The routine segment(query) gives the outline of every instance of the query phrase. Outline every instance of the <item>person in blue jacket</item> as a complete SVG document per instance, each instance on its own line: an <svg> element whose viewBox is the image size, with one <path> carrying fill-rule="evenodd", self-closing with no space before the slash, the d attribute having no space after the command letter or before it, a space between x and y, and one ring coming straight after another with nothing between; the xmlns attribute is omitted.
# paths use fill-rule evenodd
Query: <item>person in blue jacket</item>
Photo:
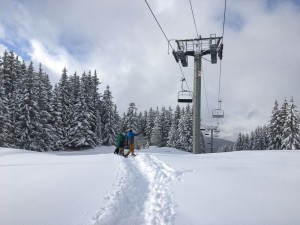
<svg viewBox="0 0 300 225"><path fill-rule="evenodd" d="M127 134L127 141L129 149L129 150L125 156L126 158L130 153L133 156L137 156L134 153L134 147L135 149L134 142L134 137L140 134L141 133L143 132L135 133L133 132L131 128Z"/></svg>

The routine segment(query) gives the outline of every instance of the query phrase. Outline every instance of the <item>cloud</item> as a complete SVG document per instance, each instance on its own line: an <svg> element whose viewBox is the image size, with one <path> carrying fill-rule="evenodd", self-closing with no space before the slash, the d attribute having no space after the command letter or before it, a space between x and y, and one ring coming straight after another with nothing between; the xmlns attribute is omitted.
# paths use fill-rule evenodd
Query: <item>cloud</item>
<svg viewBox="0 0 300 225"><path fill-rule="evenodd" d="M165 38L144 1L136 0L128 0L113 2L108 0L83 2L78 0L66 0L60 4L53 4L53 0L27 0L26 4L19 1L2 0L1 5L4 10L0 15L0 43L9 43L36 63L42 63L51 76L53 82L58 81L62 68L66 67L70 75L77 71L78 75L88 70L97 70L101 83L101 92L109 85L121 114L126 110L130 102L135 102L140 111L169 105L175 108L177 101L177 94L180 89L182 74L172 55L168 53L168 44ZM300 29L299 18L299 5L292 1L277 1L271 4L269 0L255 0L253 1L227 1L227 8L220 92L220 97L223 101L222 106L225 112L225 118L219 121L222 132L219 137L230 137L234 139L239 131L250 131L259 125L267 123L275 100L281 101L286 97L294 96L296 105L300 106L300 98L298 89L300 65L299 61L300 45L297 43ZM178 39L195 38L196 34L189 2L178 0L147 0L169 39ZM211 33L222 35L224 0L210 1L192 1L199 34L207 38ZM209 125L218 122L210 118L212 109L218 108L219 80L219 65L213 65L203 59L202 100L202 118L204 123ZM182 68L189 86L193 90L193 58L189 56L189 68ZM175 42L171 41L172 47L176 47Z"/></svg>

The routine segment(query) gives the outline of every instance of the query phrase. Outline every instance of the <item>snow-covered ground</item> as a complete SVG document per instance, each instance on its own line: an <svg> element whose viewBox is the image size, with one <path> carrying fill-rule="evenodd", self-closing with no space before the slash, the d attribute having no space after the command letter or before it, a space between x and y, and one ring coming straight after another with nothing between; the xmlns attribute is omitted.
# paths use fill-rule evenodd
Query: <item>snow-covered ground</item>
<svg viewBox="0 0 300 225"><path fill-rule="evenodd" d="M46 152L42 153L11 149L0 148L0 224L7 225L107 225L177 224L202 225L241 225L271 224L276 225L300 225L300 151L249 151L195 155L170 148L151 148L147 150L137 151L137 157L124 158L113 154L114 147L102 147L93 150L74 152Z"/></svg>

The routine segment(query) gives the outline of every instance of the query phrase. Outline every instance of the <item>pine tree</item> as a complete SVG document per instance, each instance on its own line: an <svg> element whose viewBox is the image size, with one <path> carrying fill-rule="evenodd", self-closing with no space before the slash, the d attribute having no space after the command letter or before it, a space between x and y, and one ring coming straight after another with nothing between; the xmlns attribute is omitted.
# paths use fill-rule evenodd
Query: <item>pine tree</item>
<svg viewBox="0 0 300 225"><path fill-rule="evenodd" d="M57 108L60 119L60 125L61 135L62 133L61 139L60 139L64 147L65 146L67 145L69 132L70 126L70 95L71 91L69 82L69 78L67 74L67 70L65 67L62 72L62 75L60 80L58 84L58 90L57 97L58 97L57 101L59 101L58 106L62 108Z"/></svg>
<svg viewBox="0 0 300 225"><path fill-rule="evenodd" d="M106 145L112 145L115 143L115 139L117 135L117 124L115 112L115 107L112 100L112 94L109 88L109 86L108 85L106 89L104 92L102 100L103 108L103 114L101 115L104 127L104 130L102 136L103 144Z"/></svg>
<svg viewBox="0 0 300 225"><path fill-rule="evenodd" d="M150 143L150 140L152 133L154 125L154 122L156 118L155 112L153 111L152 106L149 110L148 117L147 116L147 121L146 125L145 132L144 134L148 142L149 141Z"/></svg>
<svg viewBox="0 0 300 225"><path fill-rule="evenodd" d="M176 143L178 139L177 136L178 138L177 128L175 119L173 119L170 130L168 134L168 137L167 146L170 147L176 148Z"/></svg>
<svg viewBox="0 0 300 225"><path fill-rule="evenodd" d="M7 137L9 124L7 123L8 121L8 102L7 98L5 94L4 84L3 79L4 81L3 68L3 62L1 58L0 59L0 125L1 123L0 130L0 146L2 147L6 147L7 145Z"/></svg>
<svg viewBox="0 0 300 225"><path fill-rule="evenodd" d="M154 126L152 132L150 140L151 144L156 146L161 147L163 146L162 135L162 131L161 118L159 114L158 113L154 122Z"/></svg>
<svg viewBox="0 0 300 225"><path fill-rule="evenodd" d="M32 150L41 151L40 147L39 138L40 133L39 112L37 100L37 85L38 87L36 76L34 72L32 61L27 70L24 81L22 93L22 102L20 105L20 117L18 121L19 132L18 137L20 137L20 142L21 148Z"/></svg>
<svg viewBox="0 0 300 225"><path fill-rule="evenodd" d="M244 138L243 140L243 135L244 134L240 133L239 132L238 139L235 146L235 150L238 151L244 150L243 147L244 146L243 142Z"/></svg>
<svg viewBox="0 0 300 225"><path fill-rule="evenodd" d="M276 139L280 140L280 149L284 148L283 147L282 143L283 137L282 135L283 133L285 121L287 117L288 113L288 103L286 99L284 99L284 100L281 107L278 117L278 120L280 131L279 130L277 137L276 135Z"/></svg>
<svg viewBox="0 0 300 225"><path fill-rule="evenodd" d="M94 119L92 126L92 130L95 134L95 138L96 138L95 142L99 145L103 143L102 138L102 129L101 110L101 95L98 91L98 87L100 84L99 78L97 77L97 73L98 72L94 71L94 75L92 77L92 103L93 107ZM115 106L115 111L114 115L116 116L116 122L119 123L119 119L116 108Z"/></svg>
<svg viewBox="0 0 300 225"><path fill-rule="evenodd" d="M161 145L162 147L167 145L169 130L170 132L170 125L171 127L169 116L169 112L163 106L162 111L160 117L160 122L161 138Z"/></svg>
<svg viewBox="0 0 300 225"><path fill-rule="evenodd" d="M193 142L193 125L192 110L189 105L186 108L185 118L185 122L184 127L186 134L186 140L184 149L187 151L192 152ZM201 131L200 133L202 133Z"/></svg>
<svg viewBox="0 0 300 225"><path fill-rule="evenodd" d="M125 119L125 122L126 130L132 129L136 131L138 128L138 122L137 111L136 113L137 109L135 103L130 103L127 112Z"/></svg>
<svg viewBox="0 0 300 225"><path fill-rule="evenodd" d="M54 150L58 151L60 150L64 150L64 144L66 141L65 139L64 141L64 133L63 135L64 130L63 125L64 127L62 120L62 109L63 109L61 100L60 99L60 92L57 84L55 84L53 92L53 103L52 101L53 114L54 122L53 127L55 136L53 145L54 145ZM69 141L69 140L67 141L68 143ZM72 124L71 122L70 125Z"/></svg>
<svg viewBox="0 0 300 225"><path fill-rule="evenodd" d="M268 126L269 140L269 144L270 142L268 149L281 149L281 136L282 130L279 118L280 112L278 108L278 103L276 99L274 105L272 112L271 119Z"/></svg>
<svg viewBox="0 0 300 225"><path fill-rule="evenodd" d="M291 98L289 106L287 108L287 114L286 119L284 125L282 137L282 149L294 150L300 148L300 134L299 132L300 120L297 110L296 112L296 107L294 103L293 98Z"/></svg>

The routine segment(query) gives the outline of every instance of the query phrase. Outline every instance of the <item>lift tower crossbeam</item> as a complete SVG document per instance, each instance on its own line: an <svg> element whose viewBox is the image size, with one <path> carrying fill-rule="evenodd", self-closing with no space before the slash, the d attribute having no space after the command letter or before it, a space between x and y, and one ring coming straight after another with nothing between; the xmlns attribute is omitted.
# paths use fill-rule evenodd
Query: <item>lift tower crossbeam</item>
<svg viewBox="0 0 300 225"><path fill-rule="evenodd" d="M201 60L202 56L211 54L211 63L213 64L217 63L217 54L221 60L222 58L223 45L220 43L223 37L218 37L214 34L211 34L209 38L202 38L200 35L199 38L193 39L176 40L177 46L177 51L173 50L173 54L176 62L180 61L183 67L188 67L188 56L194 56L194 78L193 113L193 153L196 154L203 153L205 149L201 149L200 141L201 109Z"/></svg>

